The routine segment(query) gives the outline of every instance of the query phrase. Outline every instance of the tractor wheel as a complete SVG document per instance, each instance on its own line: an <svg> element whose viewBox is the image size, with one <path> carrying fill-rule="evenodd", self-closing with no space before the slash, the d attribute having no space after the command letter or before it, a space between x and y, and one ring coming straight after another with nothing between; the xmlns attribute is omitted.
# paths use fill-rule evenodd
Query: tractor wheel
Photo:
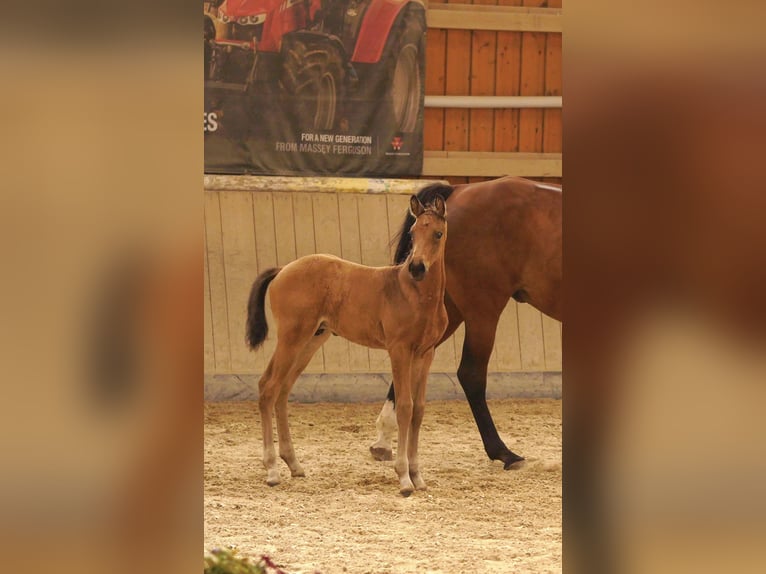
<svg viewBox="0 0 766 574"><path fill-rule="evenodd" d="M388 126L378 125L392 135L414 132L419 124L421 103L423 95L422 74L424 67L424 41L425 19L423 10L410 9L403 13L390 31L380 64L383 68L382 76L388 83L385 105L386 111L384 118Z"/></svg>
<svg viewBox="0 0 766 574"><path fill-rule="evenodd" d="M332 40L297 38L292 38L283 45L283 65L280 83L287 100L288 110L301 130L333 130L338 119L336 113L343 94L344 69L342 51Z"/></svg>

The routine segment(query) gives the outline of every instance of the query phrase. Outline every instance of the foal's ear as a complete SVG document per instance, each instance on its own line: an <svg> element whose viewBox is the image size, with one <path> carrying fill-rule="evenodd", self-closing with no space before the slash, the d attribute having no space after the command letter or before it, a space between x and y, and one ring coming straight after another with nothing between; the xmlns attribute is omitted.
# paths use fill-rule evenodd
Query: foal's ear
<svg viewBox="0 0 766 574"><path fill-rule="evenodd" d="M425 208L416 195L412 195L410 199L410 213L416 218L420 216L424 212Z"/></svg>
<svg viewBox="0 0 766 574"><path fill-rule="evenodd" d="M446 217L446 204L443 198L437 195L434 200L433 206L438 215L442 217Z"/></svg>

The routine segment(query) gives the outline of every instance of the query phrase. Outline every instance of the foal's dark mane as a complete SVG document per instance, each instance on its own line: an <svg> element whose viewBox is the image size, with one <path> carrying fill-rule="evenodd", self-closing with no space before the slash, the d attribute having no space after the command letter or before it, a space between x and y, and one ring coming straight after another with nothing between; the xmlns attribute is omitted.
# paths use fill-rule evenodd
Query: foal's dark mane
<svg viewBox="0 0 766 574"><path fill-rule="evenodd" d="M409 231L416 219L408 211L400 230L393 238L392 243L397 241L397 245L394 257L394 264L399 264L404 262L407 258L412 247L412 241ZM417 193L417 197L424 206L430 206L438 195L446 201L454 190L452 186L441 184L433 184L423 188Z"/></svg>

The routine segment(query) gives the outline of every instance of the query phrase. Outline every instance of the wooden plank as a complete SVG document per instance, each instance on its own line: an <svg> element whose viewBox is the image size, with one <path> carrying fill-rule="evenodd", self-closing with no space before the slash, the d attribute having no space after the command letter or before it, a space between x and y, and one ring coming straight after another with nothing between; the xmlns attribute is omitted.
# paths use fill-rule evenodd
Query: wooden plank
<svg viewBox="0 0 766 574"><path fill-rule="evenodd" d="M523 371L539 371L543 370L545 366L542 324L542 314L536 309L528 304L520 304L517 308L519 331L519 335L521 354L521 366Z"/></svg>
<svg viewBox="0 0 766 574"><path fill-rule="evenodd" d="M458 4L442 5L436 5L431 2L427 11L427 21L430 28L482 30L494 30L540 32L563 32L563 14L561 9L539 8L528 8L501 6L481 6L473 5L469 6L464 2Z"/></svg>
<svg viewBox="0 0 766 574"><path fill-rule="evenodd" d="M269 268L278 266L276 226L274 215L274 201L272 193L264 192L251 193L253 205L253 222L255 233L256 256L258 264L257 272L253 272L253 279L260 273ZM264 342L262 349L263 364L264 370L274 352L276 345L276 324L269 304L267 295L266 302L266 313L267 323L270 328L270 334Z"/></svg>
<svg viewBox="0 0 766 574"><path fill-rule="evenodd" d="M408 212L410 195L392 195L387 197L387 211L388 223L389 245L389 264L393 264L395 251L398 241L393 241L398 234ZM414 194L420 186L413 186L413 194Z"/></svg>
<svg viewBox="0 0 766 574"><path fill-rule="evenodd" d="M380 196L366 195L359 198L358 211L360 229L365 230L361 237L361 255L363 264L373 266L384 266L389 264L388 246L389 234L386 197ZM385 350L369 349L369 365L372 372L390 372L390 364Z"/></svg>
<svg viewBox="0 0 766 574"><path fill-rule="evenodd" d="M292 196L291 192L272 193L274 222L275 226L274 230L277 256L277 265L282 266L296 259L295 221L293 211Z"/></svg>
<svg viewBox="0 0 766 574"><path fill-rule="evenodd" d="M496 84L495 91L497 96L520 96L521 40L521 33L517 32L500 31L497 35L496 78ZM503 109L494 111L494 152L518 152L519 109ZM501 5L519 5L522 0L499 0Z"/></svg>
<svg viewBox="0 0 766 574"><path fill-rule="evenodd" d="M318 194L311 194L313 206L315 243L317 252L330 254L342 257L340 218L338 202L338 194ZM324 371L333 373L348 372L349 368L349 342L341 337L331 337L323 346L322 350L324 358Z"/></svg>
<svg viewBox="0 0 766 574"><path fill-rule="evenodd" d="M261 350L254 353L247 348L245 341L246 308L250 289L258 268L255 246L252 199L251 195L234 192L223 192L219 194L223 243L223 256L225 268L229 335L232 371L236 373L262 372L264 367L264 357Z"/></svg>
<svg viewBox="0 0 766 574"><path fill-rule="evenodd" d="M562 96L562 34L549 34L546 41L545 74L545 95L550 96ZM562 109L545 109L543 113L543 141L542 152L562 152Z"/></svg>
<svg viewBox="0 0 766 574"><path fill-rule="evenodd" d="M510 300L500 318L496 333L495 347L498 358L497 371L520 371L522 368L518 320L518 304L515 300Z"/></svg>
<svg viewBox="0 0 766 574"><path fill-rule="evenodd" d="M335 177L319 176L266 176L244 175L217 175L205 174L204 179L204 190L209 191L236 191L277 193L281 192L324 193L373 194L403 193L408 194L412 186L412 179L394 178Z"/></svg>
<svg viewBox="0 0 766 574"><path fill-rule="evenodd" d="M545 370L550 371L561 371L562 367L562 350L561 323L543 314L542 319L543 333Z"/></svg>
<svg viewBox="0 0 766 574"><path fill-rule="evenodd" d="M207 229L205 225L203 236L203 257L204 289L203 302L204 324L204 373L214 373L216 368L215 361L215 352L213 336L212 315L210 296L210 284L207 248Z"/></svg>
<svg viewBox="0 0 766 574"><path fill-rule="evenodd" d="M445 95L470 95L471 35L470 30L447 30ZM465 109L453 109L444 110L444 150L469 150L469 141L469 111Z"/></svg>
<svg viewBox="0 0 766 574"><path fill-rule="evenodd" d="M308 193L296 192L292 194L294 221L296 253L296 259L306 255L316 253L314 217L312 195ZM324 357L323 350L320 348L309 363L305 371L308 373L317 373L324 372Z"/></svg>
<svg viewBox="0 0 766 574"><path fill-rule="evenodd" d="M497 32L474 30L471 37L471 55L470 96L495 96L495 79ZM475 109L469 111L469 151L493 151L494 127L494 109ZM475 0L474 5L489 4L496 4L496 0Z"/></svg>
<svg viewBox="0 0 766 574"><path fill-rule="evenodd" d="M528 177L562 177L562 155L558 153L522 153L488 152L432 151L424 151L423 174L430 176L438 173L443 178L448 178L452 184L459 183L457 179L451 176L466 176L499 177L509 174Z"/></svg>
<svg viewBox="0 0 766 574"><path fill-rule="evenodd" d="M358 195L341 194L338 198L339 219L340 225L341 252L344 259L362 263L361 244L358 210ZM353 343L349 343L348 349L349 371L354 372L369 372L369 354L367 348Z"/></svg>
<svg viewBox="0 0 766 574"><path fill-rule="evenodd" d="M389 264L388 248L389 232L387 213L387 201L385 196L360 196L358 206L359 227L365 231L360 238L362 264L372 266L384 266Z"/></svg>
<svg viewBox="0 0 766 574"><path fill-rule="evenodd" d="M219 193L204 193L204 200L205 240L207 253L211 312L211 330L214 348L215 360L215 371L219 373L231 373L231 361L229 339L226 275L223 254L223 247Z"/></svg>
<svg viewBox="0 0 766 574"><path fill-rule="evenodd" d="M426 51L425 90L426 94L444 95L446 84L446 53L447 31L437 29L428 29L427 34ZM444 109L424 108L424 149L430 149L439 150L444 149L444 136L445 114ZM441 3L445 0L431 0L430 4Z"/></svg>
<svg viewBox="0 0 766 574"><path fill-rule="evenodd" d="M538 96L544 94L545 86L545 64L546 34L525 32L522 35L522 50L520 95ZM519 116L519 152L542 152L543 125L543 109L521 109ZM538 5L547 0L524 0L525 6L532 5ZM538 175L556 175L554 174L534 174Z"/></svg>

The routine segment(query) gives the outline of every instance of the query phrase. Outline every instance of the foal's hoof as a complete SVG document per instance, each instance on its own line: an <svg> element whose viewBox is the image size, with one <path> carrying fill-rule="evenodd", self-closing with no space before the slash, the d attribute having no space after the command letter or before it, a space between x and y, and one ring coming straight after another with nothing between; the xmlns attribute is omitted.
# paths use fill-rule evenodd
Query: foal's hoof
<svg viewBox="0 0 766 574"><path fill-rule="evenodd" d="M504 470L516 470L520 469L525 466L526 463L524 458L515 454L511 452L509 455L504 456L502 460L504 465Z"/></svg>
<svg viewBox="0 0 766 574"><path fill-rule="evenodd" d="M393 455L392 450L379 447L371 446L370 451L374 459L378 461L389 461L393 460Z"/></svg>
<svg viewBox="0 0 766 574"><path fill-rule="evenodd" d="M414 490L414 486L408 486L400 489L400 493L404 498L408 497L412 494Z"/></svg>
<svg viewBox="0 0 766 574"><path fill-rule="evenodd" d="M277 471L270 471L267 473L267 477L266 481L267 485L271 486L275 486L279 484L280 483L280 479L279 474Z"/></svg>

